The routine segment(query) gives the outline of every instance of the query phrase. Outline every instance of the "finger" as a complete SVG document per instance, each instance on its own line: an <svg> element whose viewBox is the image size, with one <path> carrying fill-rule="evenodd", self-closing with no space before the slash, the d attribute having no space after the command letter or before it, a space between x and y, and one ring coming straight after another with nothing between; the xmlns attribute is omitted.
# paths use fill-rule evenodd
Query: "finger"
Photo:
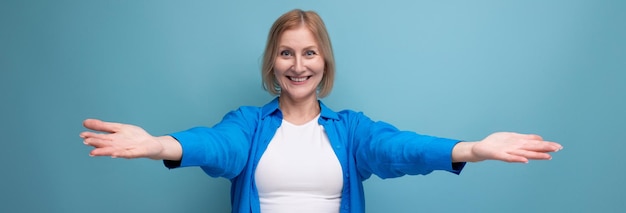
<svg viewBox="0 0 626 213"><path fill-rule="evenodd" d="M560 150L563 149L563 146L560 144L556 142L544 141L547 143L548 143L556 149L555 152Z"/></svg>
<svg viewBox="0 0 626 213"><path fill-rule="evenodd" d="M87 138L86 137L83 141L84 144L98 148L106 147L110 147L111 145L111 141L109 140L97 138L91 137Z"/></svg>
<svg viewBox="0 0 626 213"><path fill-rule="evenodd" d="M103 132L107 132L112 133L117 132L121 129L123 124L120 123L106 122L100 120L94 119L87 119L83 122L83 126L89 129Z"/></svg>
<svg viewBox="0 0 626 213"><path fill-rule="evenodd" d="M111 154L111 157L118 158L124 158L129 159L134 158L138 158L142 157L137 149L132 149L132 148L130 149L119 149L115 151Z"/></svg>
<svg viewBox="0 0 626 213"><path fill-rule="evenodd" d="M84 139L89 138L97 138L106 140L110 140L112 139L110 134L101 134L93 132L86 131L81 133L80 134L79 136Z"/></svg>
<svg viewBox="0 0 626 213"><path fill-rule="evenodd" d="M112 155L116 150L115 148L111 147L106 147L102 148L98 148L94 149L90 152L90 156L112 156Z"/></svg>
<svg viewBox="0 0 626 213"><path fill-rule="evenodd" d="M549 154L542 152L538 152L523 150L517 150L510 153L510 154L526 158L526 159L539 160L549 160L552 158Z"/></svg>
<svg viewBox="0 0 626 213"><path fill-rule="evenodd" d="M528 163L528 159L522 156L511 154L507 154L502 156L501 156L499 160L500 160L511 163Z"/></svg>
<svg viewBox="0 0 626 213"><path fill-rule="evenodd" d="M550 146L554 147L554 151L553 149L552 152L555 152L559 150L563 149L563 146L558 143L549 141L545 141L541 136L534 134L518 134L523 138L528 140L532 140L536 141L550 144Z"/></svg>
<svg viewBox="0 0 626 213"><path fill-rule="evenodd" d="M532 141L526 141L526 142L522 148L522 149L531 151L542 152L555 152L563 148L557 143L545 141L534 141L530 140Z"/></svg>
<svg viewBox="0 0 626 213"><path fill-rule="evenodd" d="M90 156L109 156L113 158L128 158L126 159L133 158L137 158L137 153L131 152L127 150L121 148L111 147L102 147L104 148L99 148L95 149L90 152Z"/></svg>

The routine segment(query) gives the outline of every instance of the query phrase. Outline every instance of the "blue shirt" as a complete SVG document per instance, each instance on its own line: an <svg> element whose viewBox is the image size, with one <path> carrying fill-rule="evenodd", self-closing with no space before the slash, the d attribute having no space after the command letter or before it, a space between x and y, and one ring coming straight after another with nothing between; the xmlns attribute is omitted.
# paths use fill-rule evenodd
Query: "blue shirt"
<svg viewBox="0 0 626 213"><path fill-rule="evenodd" d="M391 178L406 175L428 174L435 170L443 170L459 174L466 163L451 163L452 148L460 141L418 134L410 131L401 131L386 122L373 121L362 113L349 110L335 112L329 109L320 101L321 114L318 121L324 128L342 168L344 180L340 212L365 212L363 187L362 182L374 174L382 178ZM245 213L260 213L260 202L254 178L254 173L261 157L282 121L283 117L278 104L278 97L262 107L241 107L225 115L222 121L211 128L205 127L197 127L170 135L181 143L183 152L181 161L163 161L168 168L199 166L204 172L213 177L223 177L231 180L231 194L232 212Z"/></svg>

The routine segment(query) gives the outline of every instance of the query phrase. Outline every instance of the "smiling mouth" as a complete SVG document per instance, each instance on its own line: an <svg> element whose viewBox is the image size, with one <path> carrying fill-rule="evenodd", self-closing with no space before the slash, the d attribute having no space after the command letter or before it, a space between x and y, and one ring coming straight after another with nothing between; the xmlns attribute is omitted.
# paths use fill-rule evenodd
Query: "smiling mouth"
<svg viewBox="0 0 626 213"><path fill-rule="evenodd" d="M302 82L308 80L310 77L311 79L311 76L299 77L294 77L288 76L287 78L292 81L297 82Z"/></svg>

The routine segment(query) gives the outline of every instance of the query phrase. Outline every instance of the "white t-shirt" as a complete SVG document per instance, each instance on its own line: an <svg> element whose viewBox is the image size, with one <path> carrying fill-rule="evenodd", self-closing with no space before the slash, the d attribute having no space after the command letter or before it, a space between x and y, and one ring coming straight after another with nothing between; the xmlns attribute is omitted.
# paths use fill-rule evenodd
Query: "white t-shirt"
<svg viewBox="0 0 626 213"><path fill-rule="evenodd" d="M261 158L255 172L255 182L260 197L261 213L316 213L339 212L343 183L342 168L331 146L323 127L317 123L319 116L302 125L295 125L283 120L281 125L278 129Z"/></svg>

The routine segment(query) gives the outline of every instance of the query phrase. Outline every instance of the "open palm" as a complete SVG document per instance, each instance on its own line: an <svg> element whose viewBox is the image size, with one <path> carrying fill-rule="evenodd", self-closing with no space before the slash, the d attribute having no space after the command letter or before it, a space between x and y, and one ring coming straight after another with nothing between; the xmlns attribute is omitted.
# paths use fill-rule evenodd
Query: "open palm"
<svg viewBox="0 0 626 213"><path fill-rule="evenodd" d="M146 158L157 159L159 154L163 151L163 145L154 137L141 128L133 125L119 123L107 122L95 119L86 119L83 123L84 126L89 129L101 132L99 133L88 131L80 133L80 137L84 139L84 144L94 147L94 148L90 153L91 156L107 156L125 158Z"/></svg>

